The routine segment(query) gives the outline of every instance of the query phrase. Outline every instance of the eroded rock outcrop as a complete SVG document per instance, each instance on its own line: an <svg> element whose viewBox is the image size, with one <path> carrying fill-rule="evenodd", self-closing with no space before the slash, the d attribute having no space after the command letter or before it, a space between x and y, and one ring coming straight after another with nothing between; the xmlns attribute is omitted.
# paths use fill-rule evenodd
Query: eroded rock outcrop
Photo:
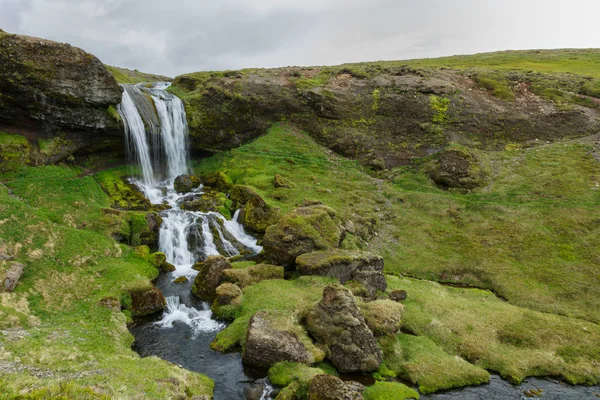
<svg viewBox="0 0 600 400"><path fill-rule="evenodd" d="M303 341L294 330L294 324L288 320L292 317L287 317L270 315L265 311L258 311L250 320L244 350L242 357L244 363L249 365L266 367L281 361L292 361L310 364L322 360L322 355L315 359L314 351L320 352L310 344L310 340L306 336ZM308 344L310 348L306 348Z"/></svg>
<svg viewBox="0 0 600 400"><path fill-rule="evenodd" d="M367 325L350 291L342 286L338 285L331 285L324 288L322 300L314 306L307 318L307 324L310 334L321 344L327 348L327 356L337 370L344 373L355 372L370 372L378 369L383 359L382 352L372 332Z"/></svg>
<svg viewBox="0 0 600 400"><path fill-rule="evenodd" d="M199 271L194 281L192 292L201 299L213 302L212 301L217 297L216 289L220 285L224 270L232 268L231 265L225 257L221 256L209 256L204 262L196 263L193 268Z"/></svg>
<svg viewBox="0 0 600 400"><path fill-rule="evenodd" d="M329 207L320 204L310 206L298 207L287 214L276 224L269 227L266 231L263 241L263 245L268 259L277 265L293 266L296 259L301 254L338 247L343 237L343 232L340 221L336 217L336 212Z"/></svg>
<svg viewBox="0 0 600 400"><path fill-rule="evenodd" d="M29 159L31 163L51 163L64 159L76 152L110 150L122 152L124 147L122 130L115 107L121 100L122 90L112 75L96 57L76 47L43 39L0 32L0 99L0 130L23 135L36 144Z"/></svg>
<svg viewBox="0 0 600 400"><path fill-rule="evenodd" d="M383 272L384 262L382 257L367 252L351 251L336 249L331 250L317 251L300 255L296 259L296 267L301 275L314 275L335 277L343 284L350 280L356 281L362 284L367 291L369 296L373 296L377 290L384 292L387 286Z"/></svg>

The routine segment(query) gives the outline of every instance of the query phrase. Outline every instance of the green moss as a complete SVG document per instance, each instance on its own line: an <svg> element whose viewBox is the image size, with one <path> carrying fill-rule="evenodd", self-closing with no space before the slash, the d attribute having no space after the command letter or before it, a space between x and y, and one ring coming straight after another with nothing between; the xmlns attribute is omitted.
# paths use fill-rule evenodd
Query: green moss
<svg viewBox="0 0 600 400"><path fill-rule="evenodd" d="M171 78L164 76L152 74L144 73L137 70L131 70L124 68L106 65L105 66L114 77L118 83L125 84L134 84L150 82L160 82L171 81Z"/></svg>
<svg viewBox="0 0 600 400"><path fill-rule="evenodd" d="M292 362L281 362L272 366L269 370L269 379L272 384L282 387L288 386L290 384L295 381L304 386L308 385L313 377L325 373L322 369L308 366L304 364Z"/></svg>
<svg viewBox="0 0 600 400"><path fill-rule="evenodd" d="M491 92L494 96L503 100L510 101L515 101L515 96L512 90L508 81L502 75L498 74L478 74L475 78L476 83L481 87Z"/></svg>
<svg viewBox="0 0 600 400"><path fill-rule="evenodd" d="M115 168L96 173L95 178L112 201L112 206L116 208L130 210L149 210L153 208L151 204L139 190L133 185L126 181L126 177L130 171L126 168Z"/></svg>
<svg viewBox="0 0 600 400"><path fill-rule="evenodd" d="M432 95L430 97L430 106L434 113L432 117L432 123L438 125L442 126L448 124L449 118L448 111L451 103L450 99Z"/></svg>
<svg viewBox="0 0 600 400"><path fill-rule="evenodd" d="M116 109L113 105L110 105L107 109L107 113L115 122L119 123L121 122L121 118Z"/></svg>
<svg viewBox="0 0 600 400"><path fill-rule="evenodd" d="M30 153L31 147L27 139L21 135L5 133L0 131L0 173L3 172L14 171L27 164L30 162Z"/></svg>
<svg viewBox="0 0 600 400"><path fill-rule="evenodd" d="M392 382L377 382L373 385L366 388L363 394L365 400L392 400L419 399L419 394L414 390L400 383Z"/></svg>
<svg viewBox="0 0 600 400"><path fill-rule="evenodd" d="M581 93L590 96L597 98L600 98L600 79L595 79L597 80L590 81L584 84L581 90Z"/></svg>
<svg viewBox="0 0 600 400"><path fill-rule="evenodd" d="M384 351L384 367L381 373L385 375L385 370L392 371L395 375L418 385L420 393L425 394L447 389L482 384L489 381L489 373L483 369L475 366L462 359L450 355L446 353L430 339L426 337L418 337L402 334L392 337L386 337L379 339Z"/></svg>

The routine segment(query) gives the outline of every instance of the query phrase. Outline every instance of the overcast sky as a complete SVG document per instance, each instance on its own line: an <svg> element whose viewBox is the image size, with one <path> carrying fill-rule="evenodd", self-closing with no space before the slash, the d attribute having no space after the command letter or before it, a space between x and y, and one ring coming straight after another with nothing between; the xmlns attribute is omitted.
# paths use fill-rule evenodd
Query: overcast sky
<svg viewBox="0 0 600 400"><path fill-rule="evenodd" d="M552 48L575 47L579 48L600 47L599 0L290 0L0 0L0 27L8 32L25 34L70 43L94 54L106 63L171 76L199 70L215 70L296 65L327 65L359 61L407 59L511 49Z"/></svg>

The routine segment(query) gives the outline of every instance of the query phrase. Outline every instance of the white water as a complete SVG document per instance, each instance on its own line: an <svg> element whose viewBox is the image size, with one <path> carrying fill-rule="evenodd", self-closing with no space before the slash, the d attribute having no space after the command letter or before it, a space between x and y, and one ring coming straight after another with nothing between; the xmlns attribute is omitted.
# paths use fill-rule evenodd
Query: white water
<svg viewBox="0 0 600 400"><path fill-rule="evenodd" d="M191 268L194 263L212 255L219 255L219 243L224 256L239 255L239 251L229 239L237 241L238 245L255 253L259 252L262 248L252 236L248 235L237 221L239 210L235 213L233 220L229 221L220 214L212 212L206 213L181 210L180 205L189 199L202 194L202 185L188 193L182 194L176 192L173 186L174 179L179 175L188 173L189 169L186 115L182 101L164 90L169 84L164 84L148 88L140 86L126 87L123 96L123 101L118 110L125 124L130 158L138 163L142 171L142 180L130 179L132 183L139 187L153 204L165 204L172 208L160 213L163 221L159 233L159 250L165 254L168 262L174 265L176 269L172 274L173 279L184 275L192 281L198 272ZM190 327L195 334L223 329L224 325L211 319L212 313L207 305L201 310L182 303L179 296L169 296L167 300L167 307L161 320L156 322L156 326L167 329L172 328L174 322L184 323ZM142 92L150 94L154 104L158 118L148 114L152 107L148 107L147 99ZM156 127L154 120L160 121L160 127ZM219 236L214 237L212 227ZM133 98L129 93L129 89L135 94ZM157 171L164 171L161 177Z"/></svg>

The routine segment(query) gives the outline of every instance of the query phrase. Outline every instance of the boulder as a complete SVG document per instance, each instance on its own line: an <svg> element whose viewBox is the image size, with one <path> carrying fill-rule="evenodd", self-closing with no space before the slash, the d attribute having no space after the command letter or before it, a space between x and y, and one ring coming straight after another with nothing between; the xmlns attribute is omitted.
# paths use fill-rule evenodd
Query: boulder
<svg viewBox="0 0 600 400"><path fill-rule="evenodd" d="M158 288L154 287L150 287L146 288L136 289L130 292L131 301L130 310L132 316L137 317L153 314L163 310L166 306L166 301L164 296Z"/></svg>
<svg viewBox="0 0 600 400"><path fill-rule="evenodd" d="M222 171L217 171L217 172L205 175L202 175L202 181L205 186L213 187L221 191L227 191L231 189L233 185L232 179Z"/></svg>
<svg viewBox="0 0 600 400"><path fill-rule="evenodd" d="M337 249L318 251L302 254L296 258L296 267L301 275L314 275L335 277L343 284L350 280L353 280L362 284L367 292L368 296L373 296L377 290L385 291L387 287L386 281L382 272L384 265L383 258L367 252L353 251L349 251Z"/></svg>
<svg viewBox="0 0 600 400"><path fill-rule="evenodd" d="M158 269L162 270L166 262L166 256L164 253L160 252L156 252L154 253L153 253L148 256L148 260L152 265Z"/></svg>
<svg viewBox="0 0 600 400"><path fill-rule="evenodd" d="M404 290L393 290L389 295L390 300L398 302L405 300L407 297L407 292Z"/></svg>
<svg viewBox="0 0 600 400"><path fill-rule="evenodd" d="M315 340L327 348L328 357L339 372L345 373L358 372L371 372L378 369L382 361L382 352L372 332L367 325L352 295L349 290L340 285L331 285L324 288L322 300L313 307L307 318L307 325L310 333Z"/></svg>
<svg viewBox="0 0 600 400"><path fill-rule="evenodd" d="M201 299L213 302L212 301L217 297L216 288L220 285L224 269L232 269L231 265L225 257L221 256L209 256L205 262L197 263L193 267L199 271L196 277L191 292Z"/></svg>
<svg viewBox="0 0 600 400"><path fill-rule="evenodd" d="M361 385L348 384L343 381L339 378L332 375L322 374L320 375L316 375L311 381L308 391L308 400L363 400L362 391L365 387Z"/></svg>
<svg viewBox="0 0 600 400"><path fill-rule="evenodd" d="M342 231L339 227L339 221L335 218L335 210L323 205L308 206L296 208L282 218L278 223L267 228L263 241L263 246L268 259L275 264L291 267L299 255L319 250L324 250L338 247L343 238Z"/></svg>
<svg viewBox="0 0 600 400"><path fill-rule="evenodd" d="M387 300L378 300L370 302L360 302L359 307L367 325L375 336L391 335L395 334L400 330L402 317L404 310L404 306L394 301L385 299Z"/></svg>
<svg viewBox="0 0 600 400"><path fill-rule="evenodd" d="M472 152L461 146L456 145L452 145L438 154L435 161L428 166L427 171L432 180L443 187L456 188L471 189L485 185L487 177L478 162L477 158Z"/></svg>
<svg viewBox="0 0 600 400"><path fill-rule="evenodd" d="M189 282L189 279L185 276L180 276L178 277L172 281L172 283L177 284L183 284Z"/></svg>
<svg viewBox="0 0 600 400"><path fill-rule="evenodd" d="M223 271L223 281L235 283L237 285L241 288L252 285L264 280L279 279L284 279L284 267L265 264L258 264L256 265L247 267L246 269L231 269Z"/></svg>
<svg viewBox="0 0 600 400"><path fill-rule="evenodd" d="M140 233L139 240L140 238L140 244L145 244L152 247L156 247L158 243L159 237L159 233L162 223L162 219L157 212L151 212L146 214L144 218L146 222L144 229Z"/></svg>
<svg viewBox="0 0 600 400"><path fill-rule="evenodd" d="M287 321L288 317L274 316L269 315L266 311L259 311L250 319L242 359L245 364L261 367L268 367L278 362L285 361L289 361L312 364L321 360L315 358L312 349L308 349L305 341L300 338L293 330L293 324Z"/></svg>
<svg viewBox="0 0 600 400"><path fill-rule="evenodd" d="M211 189L203 190L202 195L182 203L180 208L189 211L197 211L206 213L211 212L218 212L225 215L230 213L226 206L228 199L224 193Z"/></svg>
<svg viewBox="0 0 600 400"><path fill-rule="evenodd" d="M215 316L223 320L232 321L238 316L241 308L243 298L243 294L241 290L237 285L227 282L225 282L216 289L216 297L211 308Z"/></svg>
<svg viewBox="0 0 600 400"><path fill-rule="evenodd" d="M91 54L71 45L28 36L0 33L0 103L0 131L22 134L34 143L43 144L40 148L34 146L30 161L35 164L55 162L66 159L74 153L108 150L122 152L124 147L122 128L115 106L121 102L122 89L100 60Z"/></svg>
<svg viewBox="0 0 600 400"><path fill-rule="evenodd" d="M175 178L174 182L174 186L175 190L179 193L187 193L198 187L201 183L199 178L196 176L183 174L185 175L180 175Z"/></svg>
<svg viewBox="0 0 600 400"><path fill-rule="evenodd" d="M15 288L19 280L25 269L25 265L21 263L17 262L12 262L5 272L3 268L4 267L0 266L0 292L12 292Z"/></svg>
<svg viewBox="0 0 600 400"><path fill-rule="evenodd" d="M232 187L230 196L234 209L241 209L238 220L243 226L257 232L265 232L268 227L276 223L281 217L281 212L279 208L269 206L260 195L248 186L240 185L236 185Z"/></svg>

